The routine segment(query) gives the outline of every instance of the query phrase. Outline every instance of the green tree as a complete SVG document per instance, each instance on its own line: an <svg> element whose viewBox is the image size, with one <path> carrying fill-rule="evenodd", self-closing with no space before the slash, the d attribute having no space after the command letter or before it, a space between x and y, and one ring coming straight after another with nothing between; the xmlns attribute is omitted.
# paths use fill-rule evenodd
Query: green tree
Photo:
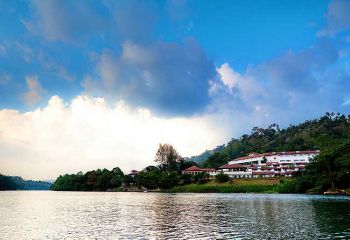
<svg viewBox="0 0 350 240"><path fill-rule="evenodd" d="M197 183L202 184L208 182L210 180L210 176L209 174L205 172L200 172L202 173L198 173L194 175L194 182Z"/></svg>
<svg viewBox="0 0 350 240"><path fill-rule="evenodd" d="M189 174L182 174L180 177L180 179L183 185L184 184L189 184L193 182L194 180L193 175Z"/></svg>
<svg viewBox="0 0 350 240"><path fill-rule="evenodd" d="M180 179L177 173L175 172L163 172L160 174L159 183L159 187L162 189L168 189L173 187L179 184Z"/></svg>
<svg viewBox="0 0 350 240"><path fill-rule="evenodd" d="M159 187L159 183L161 175L161 171L157 168L153 166L149 166L144 170L139 173L139 179L138 177L139 183L140 185L145 187L149 189L156 189Z"/></svg>
<svg viewBox="0 0 350 240"><path fill-rule="evenodd" d="M227 163L230 159L225 153L220 152L216 152L203 163L203 167L208 168L217 168Z"/></svg>
<svg viewBox="0 0 350 240"><path fill-rule="evenodd" d="M12 177L8 176L7 176L0 174L0 190L16 190L20 188L20 186Z"/></svg>
<svg viewBox="0 0 350 240"><path fill-rule="evenodd" d="M227 174L221 173L220 173L216 175L215 178L217 181L222 183L227 182L231 179L230 178Z"/></svg>

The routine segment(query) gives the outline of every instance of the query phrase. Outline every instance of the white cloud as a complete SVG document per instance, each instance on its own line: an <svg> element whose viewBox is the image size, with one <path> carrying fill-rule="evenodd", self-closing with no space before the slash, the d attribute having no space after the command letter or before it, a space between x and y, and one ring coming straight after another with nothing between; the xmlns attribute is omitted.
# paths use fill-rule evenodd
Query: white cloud
<svg viewBox="0 0 350 240"><path fill-rule="evenodd" d="M225 86L232 92L232 91L235 87L239 92L240 97L246 102L251 102L253 98L264 94L264 90L262 86L257 82L253 76L249 76L249 74L242 75L234 70L227 62L222 65L217 70L220 76L220 79Z"/></svg>
<svg viewBox="0 0 350 240"><path fill-rule="evenodd" d="M225 85L231 89L235 86L240 82L241 76L238 72L236 72L230 67L228 63L224 63L221 67L217 69L217 70L221 77L221 80L224 84Z"/></svg>
<svg viewBox="0 0 350 240"><path fill-rule="evenodd" d="M150 164L154 164L153 159L159 143L167 142L173 145L183 157L201 153L204 149L209 149L227 141L229 133L221 126L214 125L214 116L209 116L185 118L162 118L155 115L147 109L135 109L131 108L123 102L119 102L114 106L109 106L103 98L94 98L83 95L73 99L70 103L66 104L57 96L53 96L45 108L23 113L13 110L0 110L0 172L12 175L20 175L26 178L41 179L51 179L56 177L60 174L71 173L99 168L112 168L119 165L125 172L134 169L141 169Z"/></svg>
<svg viewBox="0 0 350 240"><path fill-rule="evenodd" d="M43 93L45 92L40 83L37 76L26 76L26 82L28 89L28 91L27 92L23 94L23 98L26 104L31 105L35 104L39 102Z"/></svg>

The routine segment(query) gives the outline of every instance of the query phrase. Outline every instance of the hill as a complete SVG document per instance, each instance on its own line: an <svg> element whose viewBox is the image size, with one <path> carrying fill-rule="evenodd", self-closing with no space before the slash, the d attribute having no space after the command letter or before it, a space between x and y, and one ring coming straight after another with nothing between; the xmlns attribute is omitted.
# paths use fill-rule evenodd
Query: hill
<svg viewBox="0 0 350 240"><path fill-rule="evenodd" d="M7 176L0 174L0 190L49 190L52 184L47 182L41 181L25 180L20 177L16 176Z"/></svg>
<svg viewBox="0 0 350 240"><path fill-rule="evenodd" d="M327 113L318 119L309 120L297 125L291 125L287 128L281 130L277 124L272 124L267 129L256 127L253 128L251 133L243 135L238 139L233 139L229 142L219 151L215 152L205 160L200 163L203 167L212 167L216 168L232 159L244 156L250 153L256 153L286 151L309 150L316 149L321 150L321 154L317 157L306 167L305 171L291 180L287 180L280 184L278 192L298 193L303 192L308 192L321 193L325 191L336 191L343 190L349 193L350 183L350 115L346 116L341 114Z"/></svg>
<svg viewBox="0 0 350 240"><path fill-rule="evenodd" d="M305 121L305 122L297 125L293 125L281 130L277 123L272 124L267 128L254 127L250 134L243 134L239 139L233 138L231 141L212 150L208 150L201 154L190 158L192 160L205 167L217 167L216 160L224 163L231 159L237 158L254 152L259 153L277 151L311 150L314 149L324 150L332 146L336 146L346 141L350 140L350 115L346 116L341 114L327 113L325 115L317 119Z"/></svg>
<svg viewBox="0 0 350 240"><path fill-rule="evenodd" d="M186 159L186 160L195 162L199 164L200 164L207 160L209 157L218 152L220 152L225 148L225 144L221 145L220 145L215 148L211 150L207 150L204 152L196 156L192 156Z"/></svg>

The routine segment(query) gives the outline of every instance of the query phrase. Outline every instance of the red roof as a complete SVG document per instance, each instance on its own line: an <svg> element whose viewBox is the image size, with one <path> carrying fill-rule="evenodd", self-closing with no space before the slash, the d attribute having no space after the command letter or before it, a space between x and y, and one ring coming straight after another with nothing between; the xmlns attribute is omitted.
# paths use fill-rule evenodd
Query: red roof
<svg viewBox="0 0 350 240"><path fill-rule="evenodd" d="M247 166L240 164L226 164L219 167L221 169L234 169L247 168Z"/></svg>
<svg viewBox="0 0 350 240"><path fill-rule="evenodd" d="M196 166L192 166L188 168L183 171L198 171L202 170L198 167Z"/></svg>
<svg viewBox="0 0 350 240"><path fill-rule="evenodd" d="M183 170L184 171L188 171L188 172L192 171L205 172L213 172L217 170L213 168L200 168L196 166L192 166L188 168Z"/></svg>

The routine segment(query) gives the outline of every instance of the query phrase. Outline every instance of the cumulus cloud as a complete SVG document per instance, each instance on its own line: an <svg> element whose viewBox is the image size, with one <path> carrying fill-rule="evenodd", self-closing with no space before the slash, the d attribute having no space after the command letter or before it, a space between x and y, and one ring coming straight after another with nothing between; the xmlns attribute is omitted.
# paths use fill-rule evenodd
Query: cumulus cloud
<svg viewBox="0 0 350 240"><path fill-rule="evenodd" d="M15 110L0 110L0 173L20 175L26 178L43 179L52 179L61 174L106 167L111 168L118 166L127 171L135 168L141 169L150 164L154 164L153 160L159 143L172 143L181 155L188 156L201 153L205 149L209 149L228 140L228 135L222 127L215 124L214 116L210 116L183 118L165 118L157 116L149 110L144 108L133 108L121 101L112 106L108 105L104 98L95 98L82 95L77 97L68 103L64 103L62 99L57 96L52 97L46 107L30 112L21 113Z"/></svg>
<svg viewBox="0 0 350 240"><path fill-rule="evenodd" d="M330 41L323 40L313 46L298 52L288 52L277 58L260 64L257 67L249 69L249 74L253 75L257 78L267 81L268 84L275 87L298 91L308 91L317 85L317 80L314 73L324 71L329 66L335 63L339 59L338 51Z"/></svg>
<svg viewBox="0 0 350 240"><path fill-rule="evenodd" d="M207 57L196 41L190 39L181 44L172 44L161 42L143 45L130 42L125 42L122 46L122 52L118 57L109 52L103 53L99 58L94 76L87 77L83 83L85 90L89 93L96 94L107 93L117 99L122 99L134 105L147 107L169 115L176 114L189 115L204 110L210 100L208 92L209 85L209 81L215 77L216 73L214 65Z"/></svg>
<svg viewBox="0 0 350 240"><path fill-rule="evenodd" d="M42 95L45 91L42 87L39 81L37 76L26 76L26 82L28 90L23 95L23 99L27 105L33 105L37 103L41 100Z"/></svg>
<svg viewBox="0 0 350 240"><path fill-rule="evenodd" d="M274 59L247 68L245 72L239 73L232 68L228 63L223 64L217 70L220 78L210 82L210 87L209 91L212 98L209 109L213 109L219 112L222 112L234 119L246 119L245 124L251 126L256 123L259 126L266 126L271 123L276 122L284 126L305 120L306 115L300 113L308 113L307 118L317 117L330 109L341 112L348 111L346 101L348 98L348 90L350 86L349 75L338 66L339 56L338 51L331 42L322 40L317 44L303 50L295 52L290 51ZM236 122L233 131L238 127ZM243 125L240 129L244 129Z"/></svg>
<svg viewBox="0 0 350 240"><path fill-rule="evenodd" d="M325 28L319 31L318 34L320 36L333 36L338 33L344 31L349 30L350 28L350 1L348 0L334 0L329 3L328 10L326 16L327 23Z"/></svg>

